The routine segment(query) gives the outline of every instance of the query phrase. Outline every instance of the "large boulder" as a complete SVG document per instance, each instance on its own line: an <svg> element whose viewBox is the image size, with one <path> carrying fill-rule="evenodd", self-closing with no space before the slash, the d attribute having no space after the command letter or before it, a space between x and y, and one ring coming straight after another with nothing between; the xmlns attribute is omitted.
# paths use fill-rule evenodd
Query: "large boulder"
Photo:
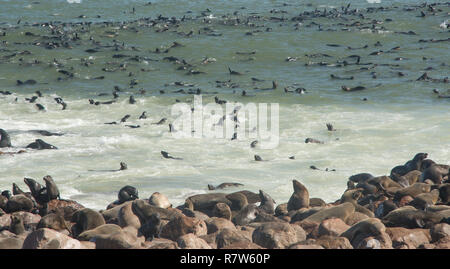
<svg viewBox="0 0 450 269"><path fill-rule="evenodd" d="M64 234L48 228L43 228L35 231L31 233L26 237L22 248L25 249L83 249L85 248L79 241L68 236Z"/></svg>
<svg viewBox="0 0 450 269"><path fill-rule="evenodd" d="M183 249L211 249L211 246L204 240L198 237L192 233L188 233L188 234L183 235L178 238L177 241L178 246Z"/></svg>
<svg viewBox="0 0 450 269"><path fill-rule="evenodd" d="M253 242L263 247L273 249L281 249L286 248L295 243L302 241L306 239L306 234L304 230L299 226L294 224L290 224L282 222L268 222L262 224L253 232L252 239Z"/></svg>

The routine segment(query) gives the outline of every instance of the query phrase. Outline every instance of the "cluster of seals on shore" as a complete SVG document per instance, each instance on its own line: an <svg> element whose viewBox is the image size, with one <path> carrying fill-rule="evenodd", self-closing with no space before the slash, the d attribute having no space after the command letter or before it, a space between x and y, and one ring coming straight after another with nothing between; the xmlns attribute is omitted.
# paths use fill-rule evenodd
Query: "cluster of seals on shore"
<svg viewBox="0 0 450 269"><path fill-rule="evenodd" d="M293 192L288 202L279 204L263 189L256 193L244 190L229 193L213 192L189 196L182 205L174 207L163 193L155 192L147 199L139 199L137 188L127 185L118 190L118 200L99 211L84 207L73 201L60 199L58 187L50 176L44 177L45 187L30 178L23 179L31 192L24 192L14 183L12 193L7 189L0 194L0 225L0 244L1 248L28 248L37 247L29 242L35 233L53 230L85 243L78 245L93 248L194 248L199 245L189 245L185 237L189 235L196 242L207 248L225 247L235 242L246 248L419 248L450 248L450 189L449 166L436 163L428 158L427 153L418 153L409 161L392 169L396 175L395 179L388 176L375 176L369 173L361 173L350 176L346 190L338 200L328 203L320 198L311 197L306 185L297 179L292 180ZM242 187L234 183L223 183L213 189L219 190L225 187ZM41 248L60 247L53 239ZM33 216L39 217L32 222ZM423 233L431 236L419 236Z"/></svg>

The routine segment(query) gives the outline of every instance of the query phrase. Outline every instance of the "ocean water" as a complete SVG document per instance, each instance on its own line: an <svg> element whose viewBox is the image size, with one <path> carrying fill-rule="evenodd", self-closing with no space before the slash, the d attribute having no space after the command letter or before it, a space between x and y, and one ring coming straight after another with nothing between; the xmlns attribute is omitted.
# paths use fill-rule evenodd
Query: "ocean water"
<svg viewBox="0 0 450 269"><path fill-rule="evenodd" d="M319 197L330 203L341 197L349 176L363 172L386 176L394 166L405 163L419 152L427 152L435 162L450 164L450 98L437 98L433 89L450 96L449 85L444 79L450 74L449 32L444 23L449 20L450 4L439 0L433 12L420 1L351 1L350 10L357 8L360 13L331 17L319 16L325 9L329 12L347 5L348 1L153 1L65 1L2 1L0 5L0 91L11 91L11 95L0 95L0 127L10 134L13 147L2 151L19 151L38 138L56 146L58 150L32 150L16 155L0 154L0 190L11 189L13 181L26 191L23 177L31 177L42 183L42 176L52 175L64 199L73 199L90 208L102 209L117 198L117 192L124 185L136 186L142 199L157 191L165 194L175 206L183 203L188 196L208 192L207 184L217 185L224 182L238 182L245 186L219 190L224 192L265 190L279 203L287 202L292 192L292 180L297 179L307 187L311 197ZM214 103L214 96L229 102L279 104L278 146L270 149L250 148L251 138L175 138L167 125L177 120L170 110L177 101L191 105L195 95L178 92L181 88L186 92L200 88L203 104ZM44 42L59 42L46 22L65 34L69 47L45 48ZM176 70L180 66L163 59L170 56L183 59L203 74L187 75L188 70ZM110 105L90 105L88 99L110 101L115 85L121 88L117 102ZM175 26L163 21L152 23L159 15L186 19ZM44 95L35 101L45 106L47 110L41 111L25 99L34 96L37 89ZM36 129L64 133L63 136L44 137L28 131ZM344 85L349 87L366 86L365 90L347 93L340 88ZM131 118L124 124L108 125L103 123L119 120L128 113ZM302 21L292 19L302 13L318 11L318 16L305 16ZM184 160L164 159L159 152L163 150ZM128 170L113 172L100 170L118 169L121 161L128 163ZM54 101L60 96L68 106L65 111ZM17 80L25 81L30 79L37 81L34 85L17 85ZM308 137L322 140L324 144L304 143ZM331 79L330 74L342 77L355 77L352 81ZM299 87L307 89L305 94L285 92ZM436 81L416 80L425 72ZM161 53L174 41L183 45ZM228 67L244 74L231 77ZM273 79L279 84L276 90L261 90L272 87ZM328 132L325 123L332 123L336 131ZM167 85L181 81L194 86ZM147 111L148 119L138 120L143 111ZM264 162L253 161L255 153L263 158ZM130 94L137 100L136 104L128 104ZM167 124L155 125L161 118L167 118ZM65 76L60 69L73 73L72 77ZM360 65L354 64L357 59L351 55L360 55ZM445 41L435 42L418 42L431 39ZM137 125L141 128L129 128L125 124ZM312 164L322 170L309 169ZM255 52L251 54L239 54L235 52ZM285 61L291 56L297 61ZM115 58L118 53L126 57ZM256 83L252 78L264 80Z"/></svg>

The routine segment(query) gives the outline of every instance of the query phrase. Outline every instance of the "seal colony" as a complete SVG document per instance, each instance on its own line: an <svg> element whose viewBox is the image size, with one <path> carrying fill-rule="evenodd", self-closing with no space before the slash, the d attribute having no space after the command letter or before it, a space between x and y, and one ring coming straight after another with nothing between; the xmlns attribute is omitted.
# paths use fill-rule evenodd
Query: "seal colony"
<svg viewBox="0 0 450 269"><path fill-rule="evenodd" d="M366 173L351 175L348 180L347 188L340 199L328 204L318 197L310 197L307 187L297 179L293 179L293 194L287 202L277 204L266 191L260 190L259 194L244 190L230 193L218 192L194 195L187 198L184 204L174 207L163 193L155 192L147 199L139 198L137 189L129 184L118 191L118 199L99 211L84 207L75 201L61 199L57 186L51 176L44 176L45 188L34 179L24 178L31 192L23 192L13 183L13 195L6 189L0 196L0 249L44 249L48 248L97 249L242 249L397 249L450 249L450 166L436 163L428 158L428 153L418 153L409 161L392 169L393 173L402 172L394 177L384 175L376 176ZM431 167L439 167L440 182L435 182L435 174L428 171ZM214 188L233 187L237 183L224 183Z"/></svg>
<svg viewBox="0 0 450 269"><path fill-rule="evenodd" d="M106 81L119 84L109 88L100 86L102 93L87 91L84 103L87 109L102 109L111 107L123 101L128 108L139 107L139 114L125 113L112 122L99 122L102 128L156 128L168 125L169 132L176 132L170 116L147 113L142 106L144 96L172 96L171 103L203 94L221 106L240 96L251 99L257 96L278 92L291 99L314 94L314 89L296 83L254 73L251 64L258 61L261 53L255 50L235 52L236 62L220 67L219 78L208 81L216 89L206 91L198 84L223 60L215 55L198 59L183 56L183 52L196 50L188 40L218 37L229 34L226 30L232 27L246 29L241 38L256 37L288 29L300 32L307 28L317 32L363 32L378 33L389 32L393 35L407 37L410 43L421 44L420 48L387 47L383 40L352 47L346 44L326 44L304 55L292 55L277 59L279 64L331 72L324 81L346 81L333 86L336 93L368 101L358 95L380 90L379 78L402 78L404 83L421 84L435 102L447 102L450 92L445 89L449 78L436 75L430 70L447 67L444 60L423 58L422 71L414 73L405 56L429 50L450 40L443 37L448 28L428 29L429 34L437 34L439 38L423 37L413 31L396 31L394 19L381 19L377 16L391 16L393 11L399 9L427 20L448 16L449 3L419 4L358 9L348 5L334 8L310 9L295 12L273 9L265 13L245 13L241 10L213 18L209 9L196 16L192 11L181 17L144 17L122 21L89 21L82 15L77 22L48 21L44 22L18 22L14 25L0 25L0 63L12 69L27 68L18 79L1 79L9 89L0 91L0 103L26 106L28 111L42 115L53 112L72 113L73 106L63 91L55 93L40 87L74 82L97 86ZM30 192L23 191L14 182L11 190L4 190L0 196L0 248L298 248L449 248L450 194L449 165L437 163L429 159L427 153L418 153L408 161L393 168L390 174L377 176L366 173L350 175L347 189L337 201L329 204L319 197L310 197L307 184L300 178L293 179L293 194L288 201L275 201L268 190L232 192L234 187L243 188L241 183L227 182L217 185L208 185L209 193L189 196L183 205L173 205L162 192L154 192L148 199L140 197L137 188L128 184L119 190L117 198L99 211L85 207L73 200L65 200L57 187L58 177L45 176L42 184L31 178L23 179ZM36 138L22 146L25 150L7 153L3 158L9 158L18 153L35 154L37 150L61 150L62 131L31 130L32 134L57 137L49 141L58 147ZM156 48L128 41L122 37L138 35L167 35L178 40ZM144 89L143 74L165 68L188 81L171 78ZM159 147L157 156L168 163L181 163L193 154L177 149L172 157L165 145L155 145ZM0 148L8 150L15 147L15 134L5 126L0 126ZM311 147L326 147L329 142L306 136L299 139ZM82 51L82 58L62 57L63 52ZM128 172L127 165L122 162L119 170L88 170L103 172ZM32 71L45 68L47 76L31 78ZM341 128L328 123L326 131L340 135ZM257 163L270 164L265 158L255 154L254 159ZM249 146L256 149L260 143L255 139ZM40 53L49 55L50 60L41 60ZM337 54L329 53L329 47L339 50ZM235 132L229 142L234 143L237 138ZM141 125L124 124L134 120ZM312 170L322 170L312 165Z"/></svg>

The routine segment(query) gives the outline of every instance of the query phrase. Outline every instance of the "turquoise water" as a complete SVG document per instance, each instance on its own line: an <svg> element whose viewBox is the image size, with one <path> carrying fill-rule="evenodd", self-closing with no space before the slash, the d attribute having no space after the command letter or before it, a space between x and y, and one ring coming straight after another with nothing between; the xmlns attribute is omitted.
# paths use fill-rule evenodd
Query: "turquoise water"
<svg viewBox="0 0 450 269"><path fill-rule="evenodd" d="M138 188L141 197L146 198L156 191L166 194L174 205L181 204L189 195L208 192L207 184L217 185L223 182L240 182L244 187L223 190L229 192L245 189L253 191L264 190L280 203L287 201L292 192L291 180L295 178L307 186L312 196L331 202L339 198L346 187L347 178L354 173L368 172L378 175L388 174L391 168L408 160L418 152L427 152L432 160L449 164L450 126L449 98L438 98L433 89L450 96L448 83L442 80L449 75L449 42L418 42L422 40L444 40L450 38L449 31L443 25L449 18L450 6L438 1L434 13L417 1L394 1L375 3L352 1L350 9L358 8L362 16L349 14L338 17L322 17L320 12L341 8L345 1L310 1L150 1L85 1L78 3L63 1L0 1L0 90L11 91L12 95L0 95L0 127L10 133L14 148L4 151L17 151L38 138L57 146L58 150L32 151L18 155L0 155L0 189L10 189L13 181L26 190L22 177L31 177L40 181L47 174L52 175L60 188L62 198L74 199L86 206L101 209L116 198L118 189L127 184ZM191 104L194 95L176 92L201 89L204 104L214 102L215 95L230 102L279 104L279 145L272 149L250 148L253 139L207 138L173 138L166 124L176 120L170 110L177 100ZM70 47L45 48L42 43L59 40L51 38L56 34L46 23L51 21L54 29L63 33ZM163 59L170 56L182 59L204 74L186 75L188 70L176 70L180 66ZM110 105L91 106L87 100L111 101L114 85L121 88L117 102ZM126 113L131 116L127 123L141 126L135 129L103 123L120 120ZM41 111L24 99L33 96L38 89L44 95L35 101L45 106L47 111ZM44 137L25 131L43 129L66 134L62 136ZM163 21L153 22L159 15L186 19L175 26ZM117 172L93 172L88 170L118 169L121 161L128 163L129 170ZM180 161L161 158L161 149L184 159ZM365 86L366 90L355 92L342 92L342 85L350 87ZM184 46L170 49L168 53L154 53L157 48L163 51L176 41ZM284 88L292 90L299 87L306 88L307 94L285 93ZM304 144L307 136L322 140L326 144ZM318 9L318 16L305 15L302 22L292 18ZM53 100L59 96L68 104L65 111ZM38 84L18 86L17 80L25 81L33 78ZM337 170L333 172L310 170L310 165ZM436 81L416 81L425 72ZM324 125L330 121L338 131L329 133ZM355 77L352 81L331 79L330 74L342 77ZM240 76L229 76L228 67L244 74ZM194 86L166 85L180 80ZM278 85L277 90L260 90L271 86L274 79ZM147 111L148 120L137 120L142 111ZM163 125L152 125L164 117L169 121ZM260 155L266 162L254 162L254 154ZM132 105L127 102L132 94L138 103ZM360 55L362 64L355 65L356 58L350 55ZM72 79L62 73L60 69L73 73ZM229 81L229 87L215 81ZM256 52L252 54L239 54L235 52ZM351 64L340 67L344 60ZM244 89L250 96L242 97ZM384 51L378 55L370 55L377 51ZM127 57L114 58L119 53ZM285 61L291 56L297 61ZM256 83L251 78L265 80ZM414 30L415 35L403 34ZM202 64L207 57L211 63ZM85 52L92 48L99 52ZM129 85L133 78L137 84Z"/></svg>

